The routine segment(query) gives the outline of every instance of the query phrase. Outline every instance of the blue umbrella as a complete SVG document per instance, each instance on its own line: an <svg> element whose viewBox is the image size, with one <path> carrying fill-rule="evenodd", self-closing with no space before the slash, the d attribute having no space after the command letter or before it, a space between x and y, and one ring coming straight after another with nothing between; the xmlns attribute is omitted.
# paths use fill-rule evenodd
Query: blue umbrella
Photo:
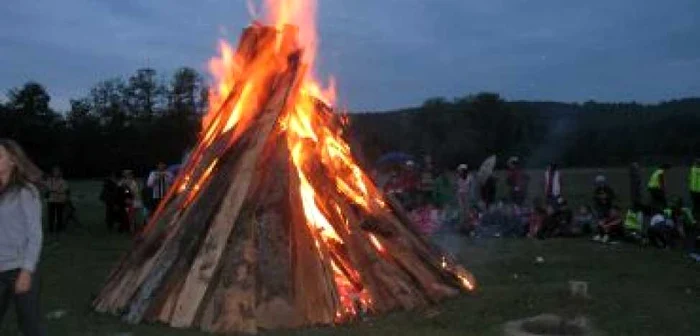
<svg viewBox="0 0 700 336"><path fill-rule="evenodd" d="M400 164L404 163L408 161L415 161L415 157L407 153L399 152L390 152L383 155L377 160L376 164L379 165L396 164Z"/></svg>
<svg viewBox="0 0 700 336"><path fill-rule="evenodd" d="M167 167L167 171L174 175L175 176L177 175L182 166L182 164L174 164Z"/></svg>

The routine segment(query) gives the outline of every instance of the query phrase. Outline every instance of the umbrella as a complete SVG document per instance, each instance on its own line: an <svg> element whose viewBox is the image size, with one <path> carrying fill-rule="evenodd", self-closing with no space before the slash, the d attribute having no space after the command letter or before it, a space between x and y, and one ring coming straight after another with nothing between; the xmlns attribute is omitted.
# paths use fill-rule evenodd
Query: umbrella
<svg viewBox="0 0 700 336"><path fill-rule="evenodd" d="M167 167L167 171L174 175L174 176L177 175L182 166L182 164L174 164Z"/></svg>
<svg viewBox="0 0 700 336"><path fill-rule="evenodd" d="M480 184L483 184L489 176L493 173L496 163L497 159L496 155L493 155L484 160L484 161L481 165L477 173L477 177Z"/></svg>
<svg viewBox="0 0 700 336"><path fill-rule="evenodd" d="M401 164L407 161L415 161L414 157L409 154L401 152L391 152L383 155L377 160L376 164L378 165L397 164Z"/></svg>

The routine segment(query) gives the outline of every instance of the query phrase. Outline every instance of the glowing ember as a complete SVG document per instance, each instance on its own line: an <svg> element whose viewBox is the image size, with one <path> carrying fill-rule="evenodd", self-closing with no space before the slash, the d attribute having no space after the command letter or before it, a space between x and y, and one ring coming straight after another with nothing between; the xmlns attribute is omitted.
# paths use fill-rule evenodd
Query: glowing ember
<svg viewBox="0 0 700 336"><path fill-rule="evenodd" d="M379 252L384 253L385 251L384 247L382 245L374 234L369 234L369 237L371 242Z"/></svg>

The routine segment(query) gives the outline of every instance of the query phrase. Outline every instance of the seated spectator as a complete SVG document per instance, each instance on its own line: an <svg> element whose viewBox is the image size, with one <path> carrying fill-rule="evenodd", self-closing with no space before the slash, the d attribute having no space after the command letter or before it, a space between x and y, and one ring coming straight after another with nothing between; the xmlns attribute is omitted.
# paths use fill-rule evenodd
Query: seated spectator
<svg viewBox="0 0 700 336"><path fill-rule="evenodd" d="M544 218L542 219L541 226L537 233L537 238L541 239L554 237L559 235L560 229L558 220L556 218L556 211L553 205L547 205L545 212Z"/></svg>
<svg viewBox="0 0 700 336"><path fill-rule="evenodd" d="M563 236L573 236L572 222L573 218L573 213L569 206L567 201L561 196L557 200L554 216L556 221L558 225L559 231L558 235Z"/></svg>
<svg viewBox="0 0 700 336"><path fill-rule="evenodd" d="M572 233L576 235L588 235L592 233L594 228L595 219L593 214L589 206L582 205L574 217L573 222L572 229Z"/></svg>
<svg viewBox="0 0 700 336"><path fill-rule="evenodd" d="M697 234L696 230L697 224L692 212L689 208L685 207L681 198L677 197L672 200L670 209L665 210L665 216L674 223L674 228L677 234L683 241L683 245L687 248L692 250L694 247Z"/></svg>
<svg viewBox="0 0 700 336"><path fill-rule="evenodd" d="M598 175L595 180L595 185L593 200L597 219L602 219L607 217L610 210L615 199L615 194L612 188L608 184L606 179L604 175Z"/></svg>
<svg viewBox="0 0 700 336"><path fill-rule="evenodd" d="M534 203L533 210L529 220L529 224L528 237L533 238L538 237L539 233L543 226L543 222L547 215L547 209L543 206L543 202L541 200L537 201L537 199Z"/></svg>
<svg viewBox="0 0 700 336"><path fill-rule="evenodd" d="M643 211L637 207L631 207L627 212L625 216L624 225L625 237L633 241L640 241L646 236L644 232L642 224L644 219Z"/></svg>
<svg viewBox="0 0 700 336"><path fill-rule="evenodd" d="M657 211L651 218L648 230L648 236L650 243L660 248L664 248L668 247L672 244L675 231L674 225L673 221L665 216L663 212Z"/></svg>
<svg viewBox="0 0 700 336"><path fill-rule="evenodd" d="M613 239L617 238L621 238L624 236L623 221L622 216L621 218L620 208L616 206L613 206L606 217L598 221L597 230L597 235L593 239L594 241L598 241L606 243Z"/></svg>

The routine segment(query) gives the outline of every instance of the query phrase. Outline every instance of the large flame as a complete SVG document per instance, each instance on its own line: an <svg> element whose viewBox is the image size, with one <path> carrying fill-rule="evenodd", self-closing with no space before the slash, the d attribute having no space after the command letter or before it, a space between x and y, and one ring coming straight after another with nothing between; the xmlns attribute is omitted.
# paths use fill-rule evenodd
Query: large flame
<svg viewBox="0 0 700 336"><path fill-rule="evenodd" d="M332 78L325 89L312 71L302 73L297 91L291 93L279 119L279 128L283 131L299 183L299 193L306 224L314 239L319 257L330 267L339 297L336 314L337 320L342 321L372 308L372 297L362 282L361 275L343 252L344 238L351 234L350 215L334 199L334 195L344 197L367 214L386 212L386 205L381 194L353 158L349 144L343 139L343 126L347 121L329 109L335 102L335 87ZM318 38L316 34L315 18L316 0L266 0L264 21L278 30L272 39L257 46L255 57L249 57L238 48L238 52L224 41L219 44L220 55L210 60L209 67L216 83L209 91L209 110L202 121L202 135L171 192L185 193L184 209L194 200L200 189L210 178L218 160L204 157L205 149L223 138L229 145L234 143L253 122L262 109L260 105L269 93L269 85L264 84L270 77L285 72L292 50L303 50L301 61L309 70L314 68ZM369 233L361 236L381 255L388 253L377 235ZM313 182L324 178L333 182L336 188L332 191L318 189ZM297 42L284 41L284 30L292 26L296 28ZM458 277L465 287L472 288L469 278ZM253 5L249 2L251 12L258 13Z"/></svg>

